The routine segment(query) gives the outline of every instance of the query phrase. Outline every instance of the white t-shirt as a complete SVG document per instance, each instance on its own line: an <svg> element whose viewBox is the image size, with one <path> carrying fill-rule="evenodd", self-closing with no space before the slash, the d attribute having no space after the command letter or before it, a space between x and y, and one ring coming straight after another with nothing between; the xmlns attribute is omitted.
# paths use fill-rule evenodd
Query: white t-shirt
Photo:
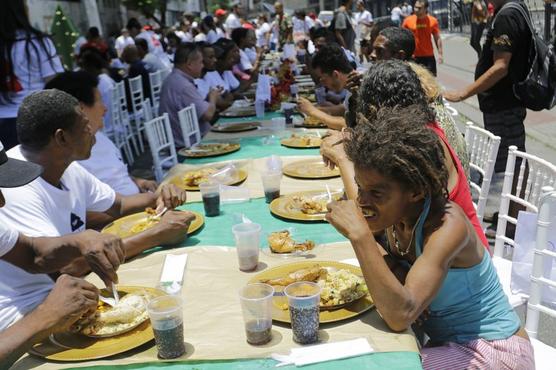
<svg viewBox="0 0 556 370"><path fill-rule="evenodd" d="M226 69L221 76L217 71L209 72L205 75L205 79L209 79L211 82L211 86L219 86L223 87L224 92L229 92L234 90L238 88L240 84L239 80L235 77L232 71Z"/></svg>
<svg viewBox="0 0 556 370"><path fill-rule="evenodd" d="M212 44L219 40L221 37L216 31L211 29L206 35L206 42L210 44Z"/></svg>
<svg viewBox="0 0 556 370"><path fill-rule="evenodd" d="M240 61L239 65L241 70L244 71L250 70L253 69L253 65L248 55L244 49L240 49Z"/></svg>
<svg viewBox="0 0 556 370"><path fill-rule="evenodd" d="M268 22L264 22L263 24L258 27L255 31L257 42L257 46L259 47L263 47L268 46L268 43L266 37L267 33L271 31L271 27Z"/></svg>
<svg viewBox="0 0 556 370"><path fill-rule="evenodd" d="M86 216L86 211L93 211L104 212L113 205L115 198L115 192L107 185L97 179L78 164L74 162L66 170L61 179L61 188L54 187L40 177L28 184L17 188L1 188L6 200L6 205L0 209L0 224L29 236L60 236L85 230ZM4 329L33 309L41 302L52 288L53 282L47 274L31 274L9 263L0 260L0 330ZM8 156L16 159L25 160L20 151L20 146L16 146L7 152Z"/></svg>
<svg viewBox="0 0 556 370"><path fill-rule="evenodd" d="M116 192L125 196L138 194L140 191L136 184L132 179L129 174L127 165L123 162L120 150L114 144L105 134L99 131L95 134L96 142L92 149L90 159L78 162L82 166L99 180L108 185Z"/></svg>
<svg viewBox="0 0 556 370"><path fill-rule="evenodd" d="M194 41L195 42L205 42L207 41L207 37L206 34L202 33L199 33L195 36Z"/></svg>
<svg viewBox="0 0 556 370"><path fill-rule="evenodd" d="M357 36L361 38L362 32L363 30L367 31L364 33L370 32L370 28L369 27L365 25L373 22L373 18L371 13L366 9L361 12L355 13L355 20L357 27Z"/></svg>
<svg viewBox="0 0 556 370"><path fill-rule="evenodd" d="M16 34L17 41L12 45L11 54L13 72L17 79L16 83L19 91L10 93L7 101L1 93L0 96L0 118L13 118L17 117L18 108L26 96L35 91L42 90L45 84L45 78L55 75L64 71L60 59L52 42L48 37L44 37L42 40L47 51L45 51L40 41L36 38L32 38L28 47L29 49L30 59L27 59L25 50L27 42L24 40L25 34L19 31Z"/></svg>
<svg viewBox="0 0 556 370"><path fill-rule="evenodd" d="M401 7L395 6L391 11L391 20L394 21L400 21L401 19L402 12L400 8Z"/></svg>
<svg viewBox="0 0 556 370"><path fill-rule="evenodd" d="M152 53L149 52L144 56L143 61L145 63L145 67L149 73L156 72L160 70L166 69L166 65L162 62L160 58Z"/></svg>
<svg viewBox="0 0 556 370"><path fill-rule="evenodd" d="M231 37L231 33L234 29L239 28L242 26L240 21L236 14L232 12L228 16L224 24L224 26L229 37L230 35Z"/></svg>
<svg viewBox="0 0 556 370"><path fill-rule="evenodd" d="M186 32L179 30L180 31L175 31L176 35L180 38L182 42L191 42L193 39L191 32Z"/></svg>
<svg viewBox="0 0 556 370"><path fill-rule="evenodd" d="M18 232L9 228L1 222L0 224L0 257L4 256L7 253L14 247L17 241L19 236Z"/></svg>
<svg viewBox="0 0 556 370"><path fill-rule="evenodd" d="M194 80L196 86L201 96L205 99L210 91L211 88L224 87L225 82L217 71L208 71L202 78Z"/></svg>
<svg viewBox="0 0 556 370"><path fill-rule="evenodd" d="M164 65L164 69L170 66L169 60L166 54L158 37L154 32L150 31L144 31L139 34L135 37L138 38L144 39L147 41L149 49L149 53L151 53L155 56L159 58L160 62Z"/></svg>
<svg viewBox="0 0 556 370"><path fill-rule="evenodd" d="M134 39L130 36L125 37L121 34L115 41L115 48L117 51L119 57L123 51L124 48L129 45L134 45Z"/></svg>

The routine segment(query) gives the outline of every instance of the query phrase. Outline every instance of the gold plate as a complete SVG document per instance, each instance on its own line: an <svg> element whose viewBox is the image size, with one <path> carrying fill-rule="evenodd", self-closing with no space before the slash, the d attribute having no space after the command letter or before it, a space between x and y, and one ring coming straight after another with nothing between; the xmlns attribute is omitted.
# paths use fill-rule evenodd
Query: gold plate
<svg viewBox="0 0 556 370"><path fill-rule="evenodd" d="M191 170L179 173L170 178L168 182L188 191L198 191L200 190L198 186L189 186L185 184L182 180L183 176L189 172L195 171L200 169ZM237 175L222 185L235 185L240 183L244 181L247 177L247 172L242 169L238 169ZM207 168L206 166L202 168ZM207 166L210 167L212 166Z"/></svg>
<svg viewBox="0 0 556 370"><path fill-rule="evenodd" d="M320 122L316 124L308 124L304 122L300 122L302 123L294 123L294 127L311 128L317 129L320 128L326 128L329 127L325 124L321 122Z"/></svg>
<svg viewBox="0 0 556 370"><path fill-rule="evenodd" d="M254 276L248 283L255 283L264 280L283 277L292 272L318 264L323 267L329 267L337 269L345 269L357 275L362 276L362 272L360 268L352 265L333 261L303 261L301 262L294 262L278 266L264 271ZM354 301L344 305L338 309L334 310L321 310L319 316L319 323L328 323L335 322L351 318L369 310L374 306L372 299L368 293L367 295ZM285 304L287 306L287 298L283 295L275 295L273 299L272 316L273 320L286 323L291 323L290 319L289 310L280 308ZM278 286L274 286L277 292L281 292L284 287Z"/></svg>
<svg viewBox="0 0 556 370"><path fill-rule="evenodd" d="M300 149L319 148L323 139L313 135L300 135L302 136L297 135L293 136L292 137L283 139L280 141L281 145L292 148ZM311 144L304 143L304 138L307 137L316 138L315 143Z"/></svg>
<svg viewBox="0 0 556 370"><path fill-rule="evenodd" d="M256 111L254 105L249 105L251 106L245 106L231 107L224 111L219 114L221 117L232 118L247 117L256 115Z"/></svg>
<svg viewBox="0 0 556 370"><path fill-rule="evenodd" d="M315 191L306 191L289 194L275 199L270 203L269 208L274 215L287 219L298 221L325 221L325 213L309 214L304 213L298 208L293 205L293 196L302 196L312 198L319 198L327 199L328 195L326 191L319 190ZM343 190L331 190L332 197L338 197L343 194Z"/></svg>
<svg viewBox="0 0 556 370"><path fill-rule="evenodd" d="M333 170L329 169L319 157L314 159L304 160L293 162L283 167L283 173L288 176L296 178L309 179L323 179L336 177L340 177L340 172L337 167Z"/></svg>
<svg viewBox="0 0 556 370"><path fill-rule="evenodd" d="M52 361L82 361L98 359L107 357L122 353L142 345L154 339L154 336L149 319L132 330L114 337L104 338L92 338L81 334L71 333L62 333L53 335L56 345L51 339L47 339L42 343L36 344L29 351L30 354ZM156 289L144 287L124 286L118 286L118 291L129 293L137 291L144 290L155 296L165 295L166 293Z"/></svg>
<svg viewBox="0 0 556 370"><path fill-rule="evenodd" d="M211 131L215 132L224 133L230 133L243 132L247 131L256 130L260 126L260 122L241 122L237 123L226 124L222 125L218 124L212 126Z"/></svg>
<svg viewBox="0 0 556 370"><path fill-rule="evenodd" d="M206 144L201 144L196 146L194 150L184 148L179 150L178 153L180 155L189 158L199 158L212 157L226 154L238 151L241 147L239 143L208 143Z"/></svg>
<svg viewBox="0 0 556 370"><path fill-rule="evenodd" d="M140 212L127 216L123 217L114 221L103 228L101 232L104 233L108 233L116 235L122 238L126 238L135 234L131 232L131 228L138 223L147 221L148 215L146 212ZM196 217L191 223L188 230L188 235L193 233L198 230L203 226L204 222L204 216L197 212L189 211L189 212L193 213Z"/></svg>

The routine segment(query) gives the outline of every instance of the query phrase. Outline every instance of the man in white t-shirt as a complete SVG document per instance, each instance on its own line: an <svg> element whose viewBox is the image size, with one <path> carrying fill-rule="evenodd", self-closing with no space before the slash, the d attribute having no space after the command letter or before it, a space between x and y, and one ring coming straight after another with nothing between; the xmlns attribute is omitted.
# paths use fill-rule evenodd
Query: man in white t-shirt
<svg viewBox="0 0 556 370"><path fill-rule="evenodd" d="M134 43L134 39L131 37L127 28L123 28L121 31L121 35L115 39L115 48L117 52L118 57L120 57L123 50L126 46L135 44Z"/></svg>
<svg viewBox="0 0 556 370"><path fill-rule="evenodd" d="M242 27L242 25L240 20L242 8L240 3L236 1L233 5L232 10L226 19L225 24L224 22L224 27L229 38L231 37L231 34L234 29Z"/></svg>
<svg viewBox="0 0 556 370"><path fill-rule="evenodd" d="M79 100L84 113L88 118L95 134L96 141L92 148L91 155L88 159L79 161L79 164L101 181L105 183L118 193L125 196L156 191L158 184L154 181L132 177L129 173L127 165L123 162L121 152L107 136L102 132L103 126L103 116L107 110L106 104L102 98L100 91L100 76L98 80L94 75L84 71L65 72L57 76L46 85L46 89L56 89L66 92Z"/></svg>
<svg viewBox="0 0 556 370"><path fill-rule="evenodd" d="M120 238L112 235L103 234L90 230L86 232L55 238L32 238L11 229L0 223L0 260L3 264L0 273L0 300L2 309L0 309L0 368L8 368L33 344L47 337L50 333L66 331L83 316L96 309L98 298L98 291L96 287L81 279L63 275L55 283L51 280L45 282L44 289L29 290L29 294L12 295L7 301L8 293L21 282L12 280L19 276L18 271L25 271L33 274L57 271L69 261L79 256L87 257L97 269L97 273L109 286L112 281L117 281L116 270L125 257ZM33 163L8 158L0 141L0 187L7 188L20 187L36 179L42 172L42 167ZM0 190L0 208L4 206L5 200ZM36 305L36 299L40 303L37 309L30 311Z"/></svg>
<svg viewBox="0 0 556 370"><path fill-rule="evenodd" d="M87 222L87 212L101 212L115 218L144 210L148 206L161 210L165 207L171 210L185 202L185 193L174 187L163 186L154 194L140 194L132 196L122 196L96 178L75 161L88 159L95 141L92 128L76 99L62 91L52 89L33 93L26 98L20 108L17 124L21 145L7 152L8 157L40 164L44 169L42 176L21 188L1 188L6 200L6 206L0 210L0 223L29 236L59 236L85 231ZM132 257L153 246L182 242L194 215L188 212L168 211L161 217L161 221L153 227L122 241L126 256ZM25 295L30 290L51 289L51 279L45 275L10 270L10 289L6 299L10 302ZM60 271L81 277L92 269L85 259L76 259ZM2 264L0 271L9 271L8 267ZM0 308L3 299L0 291Z"/></svg>
<svg viewBox="0 0 556 370"><path fill-rule="evenodd" d="M391 14L391 19L395 24L395 25L399 26L401 25L402 11L399 5L395 5L393 9L392 7Z"/></svg>

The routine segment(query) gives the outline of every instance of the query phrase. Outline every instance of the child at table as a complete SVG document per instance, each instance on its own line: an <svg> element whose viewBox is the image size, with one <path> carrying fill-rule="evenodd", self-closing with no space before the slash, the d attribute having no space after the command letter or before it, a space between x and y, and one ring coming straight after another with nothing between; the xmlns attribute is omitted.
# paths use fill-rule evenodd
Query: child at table
<svg viewBox="0 0 556 370"><path fill-rule="evenodd" d="M427 113L418 105L404 108L381 108L370 122L360 116L357 127L348 133L345 144L346 153L354 164L358 195L357 199L329 203L326 219L352 243L370 293L382 317L393 331L404 331L417 321L431 339L421 350L424 369L534 369L533 347L503 292L489 254L485 249L465 214L458 205L448 200L447 182L448 174L444 164L444 153L438 136L426 127ZM386 230L387 242L384 250L376 241L371 230Z"/></svg>

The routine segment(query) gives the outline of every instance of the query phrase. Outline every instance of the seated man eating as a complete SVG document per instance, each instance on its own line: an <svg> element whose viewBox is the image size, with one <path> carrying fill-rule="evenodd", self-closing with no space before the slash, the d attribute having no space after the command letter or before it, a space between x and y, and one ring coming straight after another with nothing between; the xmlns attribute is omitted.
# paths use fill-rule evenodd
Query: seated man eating
<svg viewBox="0 0 556 370"><path fill-rule="evenodd" d="M75 161L89 158L94 140L91 124L84 114L77 100L65 92L53 89L36 92L30 95L23 101L18 113L17 128L20 145L13 148L7 153L9 157L39 164L45 169L41 177L17 189L2 188L7 204L0 211L0 222L12 229L32 237L45 236L60 236L85 231L88 211L104 212L114 218L141 211L148 207L170 209L156 226L125 239L123 245L126 256L132 257L153 246L178 243L186 237L189 225L195 216L189 212L172 211L178 206L185 202L185 192L173 186L162 186L156 198L148 194L139 194L131 196L122 196L94 177ZM14 283L8 287L13 296L8 299L0 299L0 312L8 307L11 302L34 293L38 288L54 284L47 274L31 274L22 270L16 270L11 277ZM79 276L89 273L91 268L84 259L80 258L61 270ZM2 271L6 268L6 262L0 261Z"/></svg>

